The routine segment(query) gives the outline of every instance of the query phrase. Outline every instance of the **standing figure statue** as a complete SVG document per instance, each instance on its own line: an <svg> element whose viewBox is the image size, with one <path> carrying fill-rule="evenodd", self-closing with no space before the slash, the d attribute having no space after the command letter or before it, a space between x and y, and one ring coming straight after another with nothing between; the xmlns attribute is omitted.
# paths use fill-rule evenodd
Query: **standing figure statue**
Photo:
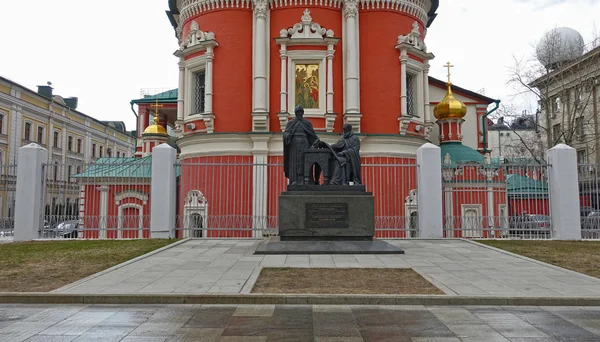
<svg viewBox="0 0 600 342"><path fill-rule="evenodd" d="M351 125L346 123L343 127L343 137L336 143L330 146L335 153L337 157L334 163L333 175L330 184L335 185L346 185L352 182L356 185L362 184L360 169L360 140L354 133Z"/></svg>
<svg viewBox="0 0 600 342"><path fill-rule="evenodd" d="M311 123L303 117L305 111L301 106L297 106L295 110L296 117L288 122L283 134L284 150L284 171L285 175L289 180L289 185L304 185L304 163L303 152L309 149L319 141Z"/></svg>

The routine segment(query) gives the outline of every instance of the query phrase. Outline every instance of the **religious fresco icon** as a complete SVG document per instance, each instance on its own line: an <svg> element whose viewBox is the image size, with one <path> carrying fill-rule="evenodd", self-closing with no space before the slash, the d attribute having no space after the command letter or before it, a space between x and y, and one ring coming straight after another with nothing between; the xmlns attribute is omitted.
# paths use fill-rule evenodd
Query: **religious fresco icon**
<svg viewBox="0 0 600 342"><path fill-rule="evenodd" d="M299 105L306 109L319 109L319 64L295 64L295 106Z"/></svg>

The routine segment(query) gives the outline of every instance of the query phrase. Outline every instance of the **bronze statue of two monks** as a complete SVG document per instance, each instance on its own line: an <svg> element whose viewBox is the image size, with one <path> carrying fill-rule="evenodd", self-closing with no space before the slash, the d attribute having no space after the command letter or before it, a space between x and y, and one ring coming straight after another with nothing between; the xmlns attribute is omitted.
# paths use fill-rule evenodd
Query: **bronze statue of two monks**
<svg viewBox="0 0 600 342"><path fill-rule="evenodd" d="M362 185L360 169L360 140L354 133L350 124L344 124L343 129L343 136L339 141L331 145L319 140L310 121L304 118L304 109L299 105L295 110L295 118L288 122L283 134L284 150L284 169L285 175L289 180L289 185L298 185L319 184L320 174L323 173L325 185ZM321 156L325 156L326 162L320 161L318 157L313 159L314 152Z"/></svg>

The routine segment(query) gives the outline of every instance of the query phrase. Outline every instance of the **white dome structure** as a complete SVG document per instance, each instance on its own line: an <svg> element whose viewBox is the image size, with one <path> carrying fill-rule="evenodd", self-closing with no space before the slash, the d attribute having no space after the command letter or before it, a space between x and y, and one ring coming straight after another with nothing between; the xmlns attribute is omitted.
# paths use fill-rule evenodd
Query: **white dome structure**
<svg viewBox="0 0 600 342"><path fill-rule="evenodd" d="M546 33L540 41L536 49L536 55L539 61L545 66L550 68L554 66L558 63L572 61L582 56L584 51L584 40L580 33L571 28L565 27L561 27L550 30Z"/></svg>

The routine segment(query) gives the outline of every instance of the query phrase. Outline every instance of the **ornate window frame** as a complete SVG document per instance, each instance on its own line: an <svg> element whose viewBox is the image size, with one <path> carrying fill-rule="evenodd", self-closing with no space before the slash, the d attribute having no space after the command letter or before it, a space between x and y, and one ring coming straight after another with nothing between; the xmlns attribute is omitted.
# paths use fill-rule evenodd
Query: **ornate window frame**
<svg viewBox="0 0 600 342"><path fill-rule="evenodd" d="M175 52L175 56L180 57L180 65L184 70L179 76L185 78L183 82L184 86L183 92L184 112L183 118L185 123L198 120L199 117L205 122L206 129L206 133L214 133L214 115L212 106L213 88L213 71L214 49L218 45L213 32L205 32L200 30L198 24L195 20L191 23L189 35L181 40L180 48ZM195 113L195 73L203 70L205 73L205 100L203 113ZM185 60L186 56L203 52L201 55ZM198 117L192 114L200 114Z"/></svg>
<svg viewBox="0 0 600 342"><path fill-rule="evenodd" d="M285 125L290 116L290 112L295 108L295 69L297 64L319 64L319 109L305 109L305 118L325 118L325 132L332 132L336 115L333 110L333 60L335 52L335 48L340 38L335 38L332 30L323 28L320 24L313 22L309 9L305 9L300 21L289 28L280 29L280 37L274 39L280 47L281 67L281 92L279 117L282 132L285 128ZM286 50L290 46L299 46L326 47L326 49L300 50Z"/></svg>

